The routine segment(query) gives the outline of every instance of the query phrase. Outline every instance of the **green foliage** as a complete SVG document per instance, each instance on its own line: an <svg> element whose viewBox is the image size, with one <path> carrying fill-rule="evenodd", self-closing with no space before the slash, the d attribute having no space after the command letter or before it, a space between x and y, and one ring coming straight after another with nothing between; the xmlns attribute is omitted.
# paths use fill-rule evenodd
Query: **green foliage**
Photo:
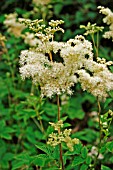
<svg viewBox="0 0 113 170"><path fill-rule="evenodd" d="M53 148L48 145L41 143L37 143L36 147L45 153L43 154L39 154L39 155L35 157L35 161L32 161L36 163L36 165L43 166L41 167L47 166L48 162L49 162L50 165L49 165L51 169L55 163L56 165L56 169L58 165L59 155L59 148L57 146L54 148Z"/></svg>
<svg viewBox="0 0 113 170"><path fill-rule="evenodd" d="M39 169L50 170L58 170L61 168L59 164L59 145L53 148L46 144L47 139L49 134L53 133L53 128L47 125L50 122L55 122L57 119L57 102L55 96L52 100L40 99L40 87L34 87L29 79L25 82L21 80L19 73L19 59L20 51L29 47L23 41L22 37L16 37L11 33L9 33L3 23L5 19L5 14L16 12L18 13L19 17L23 17L33 19L39 19L43 18L45 23L51 19L63 19L65 23L63 26L65 32L62 36L59 32L55 38L55 39L65 41L68 39L73 37L78 34L82 34L83 30L78 28L81 25L87 25L88 22L96 23L102 26L101 19L97 11L97 5L104 5L110 7L112 3L111 1L104 1L84 0L80 1L68 0L52 0L46 5L38 5L34 4L29 0L22 1L8 0L9 1L2 0L0 3L1 10L0 11L0 19L1 31L6 38L5 46L0 45L0 170L7 170L9 169L14 170L22 169L29 170ZM91 95L82 91L79 85L73 87L76 92L71 99L69 97L65 104L60 107L63 122L65 120L64 128L72 128L72 138L76 137L76 138L80 139L81 143L74 146L74 150L72 152L67 150L67 146L63 145L63 156L65 168L67 170L85 170L94 169L94 160L96 156L93 155L89 156L92 146L99 144L99 131L98 124L91 115L91 111L97 111L96 99ZM111 90L110 95L102 106L101 111L102 114L100 118L101 122L101 138L102 144L99 149L100 154L102 154L104 158L101 160L96 158L95 170L99 170L100 165L102 170L111 170L113 163L113 125L112 119L107 110L112 109L113 103L113 93ZM112 47L108 47L109 44L107 40L100 39L99 56L104 57L109 61L113 56ZM109 66L110 69L113 73L113 67ZM23 31L23 36L26 31ZM60 99L60 104L63 102ZM95 118L99 117L97 114Z"/></svg>
<svg viewBox="0 0 113 170"><path fill-rule="evenodd" d="M92 160L90 156L88 156L88 151L87 147L86 147L81 144L77 144L77 146L76 144L73 152L68 151L67 153L66 151L66 155L70 156L71 155L75 156L74 157L73 161L72 159L72 164L71 165L72 167L76 167L77 169L78 165L80 169L84 169L83 168L87 170L88 170L89 166L90 165Z"/></svg>
<svg viewBox="0 0 113 170"><path fill-rule="evenodd" d="M101 170L110 170L112 169L106 166L102 165L101 168Z"/></svg>
<svg viewBox="0 0 113 170"><path fill-rule="evenodd" d="M99 133L91 129L85 128L81 131L79 132L75 132L77 133L73 134L73 137L76 137L80 139L81 140L83 140L89 142L89 143L95 141L96 139L99 135Z"/></svg>
<svg viewBox="0 0 113 170"><path fill-rule="evenodd" d="M11 140L11 135L9 134L14 132L14 129L6 126L6 122L3 120L1 120L0 123L0 128L1 126L0 133L0 137L8 140Z"/></svg>
<svg viewBox="0 0 113 170"><path fill-rule="evenodd" d="M82 100L80 100L77 98L70 98L70 100L68 102L68 106L66 110L66 112L69 118L72 119L76 118L81 119L83 119L85 115L85 114L82 108ZM62 112L65 111L65 106L63 111L62 109ZM77 106L76 104L77 102Z"/></svg>

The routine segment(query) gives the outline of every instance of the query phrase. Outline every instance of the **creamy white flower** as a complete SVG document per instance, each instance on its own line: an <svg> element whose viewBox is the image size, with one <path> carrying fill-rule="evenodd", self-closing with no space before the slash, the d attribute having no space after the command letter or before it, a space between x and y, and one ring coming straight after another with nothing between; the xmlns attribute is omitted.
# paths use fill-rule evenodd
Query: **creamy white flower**
<svg viewBox="0 0 113 170"><path fill-rule="evenodd" d="M93 61L92 44L82 36L77 35L74 39L70 39L70 40L64 43L65 42L57 42L52 40L52 41L48 39L46 41L42 41L38 39L40 41L39 42L33 49L27 50L22 51L20 57L20 72L23 79L27 78L32 78L33 83L36 84L40 85L41 91L41 95L42 97L46 96L50 98L56 94L59 95L66 93L70 95L72 95L73 92L71 87L74 86L75 83L80 82L83 90L86 90L92 94L100 99L104 99L108 96L107 92L113 89L113 73L110 72L107 67L107 63L105 59L102 59L98 58L97 61ZM58 56L58 54L62 61L58 62L57 63L57 58L54 57ZM31 37L32 39L32 34Z"/></svg>
<svg viewBox="0 0 113 170"><path fill-rule="evenodd" d="M23 35L24 41L25 43L30 45L31 46L35 46L40 43L41 43L39 39L37 39L33 33L31 33L27 32L25 35L24 37Z"/></svg>
<svg viewBox="0 0 113 170"><path fill-rule="evenodd" d="M109 31L105 32L106 33L102 36L105 38L109 38L107 39L112 38L113 41L113 13L109 8L105 8L100 6L98 8L100 9L100 13L104 14L104 15L107 17L103 18L103 22L107 24L108 26L109 24Z"/></svg>
<svg viewBox="0 0 113 170"><path fill-rule="evenodd" d="M17 14L16 13L12 13L8 15L6 15L6 20L5 18L4 25L8 28L8 32L13 33L16 37L20 37L21 35L22 30L25 29L25 26L17 21Z"/></svg>

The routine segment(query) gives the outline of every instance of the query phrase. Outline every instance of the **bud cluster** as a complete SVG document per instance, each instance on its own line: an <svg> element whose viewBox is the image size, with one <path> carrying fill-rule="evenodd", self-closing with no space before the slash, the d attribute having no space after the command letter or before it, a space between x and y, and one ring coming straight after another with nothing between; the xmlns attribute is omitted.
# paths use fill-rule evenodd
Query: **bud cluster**
<svg viewBox="0 0 113 170"><path fill-rule="evenodd" d="M83 28L87 31L83 34L85 35L97 33L99 31L103 31L104 27L100 26L102 27L96 25L96 23L94 24L90 24L92 23L88 22L87 26L83 25L80 26L80 28Z"/></svg>
<svg viewBox="0 0 113 170"><path fill-rule="evenodd" d="M54 147L62 142L66 142L65 143L70 151L73 151L74 148L72 147L76 144L79 144L79 139L75 138L73 139L70 137L71 133L72 130L70 129L66 129L62 131L59 132L59 129L63 127L63 121L62 120L58 121L55 125L55 123L51 123L50 121L51 126L54 127L54 130L58 131L55 133L52 132L49 136L49 138L47 142L47 144L48 144Z"/></svg>

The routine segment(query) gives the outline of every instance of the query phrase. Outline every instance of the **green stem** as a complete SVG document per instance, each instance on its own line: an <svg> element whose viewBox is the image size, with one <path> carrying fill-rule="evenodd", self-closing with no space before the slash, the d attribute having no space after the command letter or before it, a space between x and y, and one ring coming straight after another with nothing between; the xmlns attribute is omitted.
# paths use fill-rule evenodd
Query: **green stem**
<svg viewBox="0 0 113 170"><path fill-rule="evenodd" d="M36 107L34 107L37 117L38 117L40 129L42 133L45 133L44 127L41 119L40 118L39 112L38 111Z"/></svg>
<svg viewBox="0 0 113 170"><path fill-rule="evenodd" d="M95 156L94 164L94 168L96 168L96 166L97 160L100 152L101 146L101 144L102 140L101 142L102 137L101 124L101 108L100 103L97 97L98 110L98 114L99 124L99 138L98 151L96 158Z"/></svg>
<svg viewBox="0 0 113 170"><path fill-rule="evenodd" d="M38 118L40 124L40 128L42 133L45 133L44 128L42 121L40 117L39 111L37 109L35 105L34 108L34 109Z"/></svg>
<svg viewBox="0 0 113 170"><path fill-rule="evenodd" d="M41 119L39 120L42 132L45 133L43 124Z"/></svg>
<svg viewBox="0 0 113 170"><path fill-rule="evenodd" d="M94 34L91 34L91 38L92 38L93 44L94 45L94 48L96 53L96 59L98 57L98 42L96 47L96 44L94 39ZM98 38L97 38L98 39ZM98 41L98 40L97 40Z"/></svg>
<svg viewBox="0 0 113 170"><path fill-rule="evenodd" d="M59 146L60 152L60 162L62 166L62 170L64 170L64 166L63 157L62 148L62 144L60 142ZM60 107L59 96L57 94L57 99L58 113L58 122L60 119ZM58 133L60 133L60 129L59 127Z"/></svg>
<svg viewBox="0 0 113 170"><path fill-rule="evenodd" d="M60 107L59 96L57 94L57 100L58 112L58 122L60 119Z"/></svg>
<svg viewBox="0 0 113 170"><path fill-rule="evenodd" d="M97 56L98 58L98 54L99 44L99 32L97 32Z"/></svg>
<svg viewBox="0 0 113 170"><path fill-rule="evenodd" d="M42 131L42 128L41 128L39 123L38 122L35 118L32 118L34 122L41 131Z"/></svg>
<svg viewBox="0 0 113 170"><path fill-rule="evenodd" d="M99 141L99 149L101 146L101 139L102 135L101 128L101 118L100 120L101 116L100 118L101 110L100 103L98 99L97 98L98 108L98 112L99 124L99 130L100 134Z"/></svg>

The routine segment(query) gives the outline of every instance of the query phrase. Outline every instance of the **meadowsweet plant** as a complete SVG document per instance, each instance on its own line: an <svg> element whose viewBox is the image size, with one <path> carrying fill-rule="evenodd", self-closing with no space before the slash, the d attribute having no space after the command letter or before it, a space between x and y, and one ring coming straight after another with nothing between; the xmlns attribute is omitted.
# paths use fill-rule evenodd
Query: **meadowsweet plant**
<svg viewBox="0 0 113 170"><path fill-rule="evenodd" d="M55 31L64 31L58 25L62 23L62 21L51 21L48 28L41 24L42 20L38 20L32 21L24 20L24 23L28 25L30 29L34 31L38 39L39 37L39 44L34 48L29 50L25 50L21 52L20 59L20 72L23 79L27 77L31 77L34 84L39 84L41 88L41 97L46 96L51 98L55 94L59 95L63 93L72 94L71 88L75 83L80 82L83 90L87 90L95 96L104 100L108 96L107 92L113 89L113 75L110 71L107 66L112 64L112 62L106 62L98 57L97 61L93 61L92 44L81 35L75 37L75 39L71 39L66 42L57 42L53 40ZM52 54L56 54L59 53L61 58L62 58L63 62L59 62L53 61ZM36 24L36 28L34 28L35 26Z"/></svg>
<svg viewBox="0 0 113 170"><path fill-rule="evenodd" d="M100 101L105 101L109 95L109 91L113 90L113 74L108 67L113 64L113 61L107 61L103 58L99 58L98 53L98 49L99 45L98 42L98 38L99 31L103 31L103 27L100 27L95 24L90 24L89 22L87 26L80 26L86 29L85 35L89 34L92 36L92 40L93 44L85 38L83 35L77 35L74 39L70 39L66 42L58 42L54 40L56 32L60 31L64 32L60 25L64 23L62 20L51 20L46 26L43 22L43 20L34 20L20 18L19 22L29 28L32 32L31 34L27 33L29 37L26 41L30 44L31 42L31 49L21 51L20 58L20 73L23 80L26 78L31 78L34 85L39 86L41 90L41 98L47 97L51 99L56 96L57 97L58 115L58 119L57 123L50 123L56 133L53 132L49 134L49 137L47 142L50 146L55 147L59 144L60 159L58 167L63 170L65 169L65 163L63 157L63 143L65 143L69 151L73 152L77 144L80 148L81 145L78 139L70 137L72 129L63 129L63 122L61 118L60 111L60 97L63 93L71 96L73 93L72 87L79 82L83 90L83 91L87 91L93 95L97 98L98 110L98 120L100 133L99 142L95 155L91 163L90 159L87 155L88 151L86 147L83 147L83 149L79 154L81 153L82 157L80 155L79 158L80 164L84 163L83 167L87 169L93 169L96 167L98 158L102 147L102 143L103 135L107 137L103 138L106 140L109 135L108 128L112 120L112 111L107 112L106 114L102 116L101 113ZM104 21L112 25L112 20L107 17ZM73 162L73 166L77 166L76 156ZM103 12L104 8L102 6L100 12L109 15L105 11ZM95 45L94 34L97 34L97 42ZM93 45L95 49L96 53L96 58L93 52ZM108 113L110 113L111 117L109 119Z"/></svg>

